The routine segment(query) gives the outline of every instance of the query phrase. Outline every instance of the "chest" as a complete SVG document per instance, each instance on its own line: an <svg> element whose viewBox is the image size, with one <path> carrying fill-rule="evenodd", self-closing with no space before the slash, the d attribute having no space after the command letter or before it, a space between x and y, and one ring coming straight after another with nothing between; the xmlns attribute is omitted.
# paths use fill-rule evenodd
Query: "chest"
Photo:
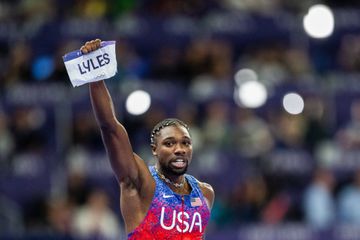
<svg viewBox="0 0 360 240"><path fill-rule="evenodd" d="M183 196L167 192L159 194L154 200L151 212L158 216L158 220L156 224L163 230L173 231L185 233L190 233L197 232L202 233L209 220L209 211L207 206L205 202L202 197L194 194L190 195L183 195Z"/></svg>

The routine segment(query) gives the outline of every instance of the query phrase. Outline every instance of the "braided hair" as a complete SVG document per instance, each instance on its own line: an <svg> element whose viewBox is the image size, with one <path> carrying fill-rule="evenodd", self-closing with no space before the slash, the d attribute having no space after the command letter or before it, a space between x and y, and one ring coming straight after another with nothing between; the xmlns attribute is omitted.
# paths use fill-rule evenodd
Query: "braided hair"
<svg viewBox="0 0 360 240"><path fill-rule="evenodd" d="M162 120L162 121L155 125L151 133L150 140L151 145L154 146L156 142L155 139L155 138L163 128L170 126L182 126L186 128L189 132L189 127L182 121L178 119L174 118L169 118Z"/></svg>

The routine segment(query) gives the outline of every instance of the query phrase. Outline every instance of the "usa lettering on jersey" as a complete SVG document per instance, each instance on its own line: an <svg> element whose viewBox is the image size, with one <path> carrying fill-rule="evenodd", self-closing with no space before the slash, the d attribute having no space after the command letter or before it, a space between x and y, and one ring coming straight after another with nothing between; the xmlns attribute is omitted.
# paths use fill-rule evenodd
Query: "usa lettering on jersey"
<svg viewBox="0 0 360 240"><path fill-rule="evenodd" d="M170 207L168 211L165 207L162 207L161 211L160 222L161 227L165 230L172 230L175 228L177 232L185 233L187 232L192 233L193 231L197 231L201 233L202 233L202 221L201 214L198 212L193 212L191 217L187 212L183 212L181 211L179 212L175 210L171 211L173 209L171 208ZM165 214L170 214L170 211L172 215L168 218L172 220L170 221L165 222Z"/></svg>

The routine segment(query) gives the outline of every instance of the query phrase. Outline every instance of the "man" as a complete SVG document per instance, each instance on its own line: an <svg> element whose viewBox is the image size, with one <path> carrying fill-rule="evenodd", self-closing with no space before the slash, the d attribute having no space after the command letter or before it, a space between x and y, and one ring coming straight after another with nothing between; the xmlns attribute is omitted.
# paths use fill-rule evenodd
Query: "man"
<svg viewBox="0 0 360 240"><path fill-rule="evenodd" d="M149 168L139 156L134 154L126 131L123 125L116 119L112 100L103 80L89 84L92 107L98 124L101 130L102 138L114 172L120 185L120 206L128 238L145 240L150 239L203 239L205 228L209 220L211 207L214 201L214 192L211 185L197 181L193 176L185 174L192 157L192 151L191 138L186 124L177 119L166 119L155 126L151 134L151 146L153 155L158 159L156 165ZM101 41L97 39L86 43L80 50L85 54L100 48Z"/></svg>

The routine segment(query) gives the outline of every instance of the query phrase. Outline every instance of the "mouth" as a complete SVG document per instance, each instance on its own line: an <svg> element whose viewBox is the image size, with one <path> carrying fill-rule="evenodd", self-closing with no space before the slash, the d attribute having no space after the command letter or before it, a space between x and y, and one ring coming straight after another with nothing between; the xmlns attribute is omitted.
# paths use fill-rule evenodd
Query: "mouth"
<svg viewBox="0 0 360 240"><path fill-rule="evenodd" d="M176 159L170 162L170 165L175 168L180 168L178 169L186 167L187 163L187 161L185 159L179 158L177 159Z"/></svg>

